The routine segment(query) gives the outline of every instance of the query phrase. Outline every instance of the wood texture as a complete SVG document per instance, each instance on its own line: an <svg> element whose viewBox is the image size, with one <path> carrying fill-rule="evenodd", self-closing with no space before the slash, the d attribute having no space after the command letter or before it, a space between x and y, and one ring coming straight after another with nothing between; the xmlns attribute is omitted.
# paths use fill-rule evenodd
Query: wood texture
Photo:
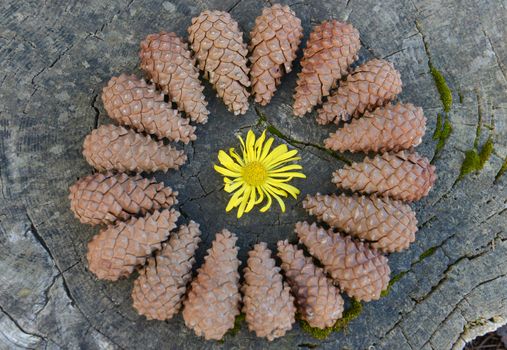
<svg viewBox="0 0 507 350"><path fill-rule="evenodd" d="M133 278L116 283L98 281L87 270L85 261L86 243L99 229L80 224L69 211L68 188L76 179L92 172L80 153L84 136L99 124L109 123L100 100L101 89L112 76L125 72L140 74L137 55L140 41L149 33L171 29L184 37L191 18L204 9L229 10L247 36L264 4L261 0L139 1L33 1L3 0L0 6L0 343L1 349L135 349L146 348L185 349L208 348L288 349L318 347L324 349L438 349L461 348L467 339L507 321L507 174L495 180L507 156L507 19L506 3L502 0L482 1L462 0L310 1L288 2L302 20L306 39L312 25L330 17L349 21L360 30L363 45L359 62L374 57L387 58L401 71L404 87L401 100L422 106L428 118L428 132L418 151L432 159L437 144L431 137L442 106L428 63L440 70L450 86L455 101L448 117L454 131L434 161L440 176L430 196L414 205L421 226L415 243L405 252L389 257L394 276L398 276L388 295L377 302L366 303L360 316L349 324L347 331L332 334L327 340L316 340L297 327L284 337L271 343L258 339L244 327L236 336L227 336L223 344L202 341L184 327L180 315L169 322L147 321L132 309L130 295ZM294 181L302 190L302 195L335 191L330 181L332 171L344 163L317 147L334 127L318 127L313 115L300 119L291 116L292 93L300 66L296 61L294 72L283 78L282 85L267 108L252 105L244 117L234 117L217 98L207 82L205 91L211 113L208 124L197 128L198 139L185 147L190 161L181 171L155 175L180 193L180 212L202 225L203 241L198 252L198 265L216 232L225 227L239 234L240 258L244 265L248 249L259 241L266 241L273 250L278 239L294 238L293 223L308 217L299 202L291 201L285 214L276 209L263 216L254 211L239 221L223 212L227 197L221 190L221 178L211 169L219 149L237 145L234 133L271 124L294 146L300 148L308 181ZM480 173L468 175L458 181L466 150L482 146L491 134L495 150ZM342 154L346 159L360 159L360 155Z"/></svg>

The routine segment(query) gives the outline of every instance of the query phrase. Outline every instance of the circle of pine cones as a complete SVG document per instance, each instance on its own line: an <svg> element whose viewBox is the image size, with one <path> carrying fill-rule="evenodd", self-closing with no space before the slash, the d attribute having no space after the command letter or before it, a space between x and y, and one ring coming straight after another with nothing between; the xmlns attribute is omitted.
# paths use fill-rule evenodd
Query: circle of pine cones
<svg viewBox="0 0 507 350"><path fill-rule="evenodd" d="M182 309L185 325L207 339L221 339L233 326L241 305L249 329L271 341L292 329L296 313L312 327L324 328L333 326L342 316L344 309L342 291L358 301L377 300L388 286L390 271L385 253L404 251L415 239L417 219L408 203L427 195L436 180L435 169L427 160L411 150L422 141L426 121L421 108L408 103L390 103L401 91L402 84L399 72L386 60L372 59L349 72L360 48L359 32L352 25L334 20L325 21L313 28L304 50L294 96L293 114L301 117L327 98L317 112L317 122L343 124L323 142L331 151L376 152L380 154L337 170L331 179L339 188L357 192L352 194L308 195L302 206L329 228L306 222L296 223L295 231L300 241L322 265L318 266L300 249L286 240L278 242L279 268L265 242L256 244L250 252L241 288L235 235L225 229L216 235L203 264L192 279L194 255L200 242L201 227L193 221L178 226L179 212L174 209L178 193L163 184L135 173L176 170L186 162L186 155L174 146L164 144L162 140L187 143L196 139L194 123L206 123L209 115L199 74L208 79L229 110L235 114L246 113L250 94L261 106L269 103L284 73L290 72L303 35L302 23L288 6L274 5L263 10L250 34L250 46L246 45L236 23L227 12L205 11L193 19L188 31L190 46L174 33L149 34L140 44L140 65L149 81L125 74L112 78L103 89L102 98L105 110L118 125L101 125L84 139L83 156L99 172L81 179L70 188L71 209L82 223L105 226L88 244L88 269L100 279L115 281L138 270L132 293L133 307L148 319L168 320ZM164 93L176 107L164 102Z"/></svg>

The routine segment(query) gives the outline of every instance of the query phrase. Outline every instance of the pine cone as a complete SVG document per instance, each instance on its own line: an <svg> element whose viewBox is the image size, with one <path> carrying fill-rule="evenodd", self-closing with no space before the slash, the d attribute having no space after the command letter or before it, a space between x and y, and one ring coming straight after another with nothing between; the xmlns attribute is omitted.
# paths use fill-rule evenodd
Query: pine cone
<svg viewBox="0 0 507 350"><path fill-rule="evenodd" d="M180 214L173 209L170 210L166 209L162 211L158 211L140 218L132 218L126 222L120 222L103 230L92 238L88 245L88 251L87 255L89 270L95 274L99 279L103 279L115 281L122 277L126 277L132 273L135 267L144 265L148 257L155 251L161 249L161 242L165 241L169 235L170 231L176 227L176 222Z"/></svg>
<svg viewBox="0 0 507 350"><path fill-rule="evenodd" d="M331 134L329 138L325 140L325 147L334 151L368 152L371 151L375 152L398 151L420 145L426 129L426 119L424 116L422 108L409 104L400 103L395 105L390 104L385 107L376 109L372 112L367 111L363 117L353 121L349 124L345 124L342 128Z"/></svg>
<svg viewBox="0 0 507 350"><path fill-rule="evenodd" d="M195 262L194 254L200 241L200 234L199 225L192 220L188 225L180 226L178 233L172 234L168 243L163 243L163 249L154 257L149 258L148 263L139 273L139 277L134 282L134 287L132 293L133 305L140 315L144 315L149 319L166 320L171 319L174 315L178 313L182 305L182 300L185 293L187 284L190 282L192 275L192 266Z"/></svg>
<svg viewBox="0 0 507 350"><path fill-rule="evenodd" d="M199 72L195 64L195 60L192 56L187 44L173 32L160 32L162 33L148 35L141 43L141 49L139 54L141 62L141 68L154 83L178 105L179 110L188 114L192 121L200 123L206 123L208 118L209 113L203 92L204 88L199 80Z"/></svg>
<svg viewBox="0 0 507 350"><path fill-rule="evenodd" d="M187 158L183 151L178 150L161 142L154 141L149 137L124 128L120 126L110 125L102 125L85 137L83 148L83 154L89 164L99 171L114 170L123 171L146 172L152 172L160 170L165 172L170 168L177 169L186 162Z"/></svg>
<svg viewBox="0 0 507 350"><path fill-rule="evenodd" d="M304 50L304 55L301 61L302 71L298 75L298 79L294 97L293 113L297 116L301 116L311 111L314 106L322 102L322 97L329 95L330 89L336 86L336 81L348 74L347 68L357 59L357 53L360 48L359 32L350 24L340 22L333 20L324 22L314 28L307 42L307 46Z"/></svg>
<svg viewBox="0 0 507 350"><path fill-rule="evenodd" d="M204 336L206 340L214 339L220 341L226 332L234 326L235 317L239 314L239 305L241 297L239 291L239 276L238 269L240 262L237 258L238 249L236 244L237 237L226 229L217 234L212 246L208 251L204 264L198 270L198 275L192 282L188 297L184 302L183 316L186 326L194 330L198 336Z"/></svg>
<svg viewBox="0 0 507 350"><path fill-rule="evenodd" d="M316 267L313 263L311 258L305 257L302 250L298 250L296 246L290 244L286 241L278 241L278 255L282 262L281 266L296 298L297 306L302 318L307 321L310 326L323 329L334 325L337 320L342 317L344 301L337 288L333 286L331 280L326 277L322 268Z"/></svg>
<svg viewBox="0 0 507 350"><path fill-rule="evenodd" d="M355 194L351 196L343 195L324 195L318 194L314 196L307 196L302 205L311 215L315 215L318 219L325 222L329 225L361 239L370 241L372 247L387 253L403 251L414 241L417 230L417 220L415 214L410 206L399 201L373 196L359 196Z"/></svg>
<svg viewBox="0 0 507 350"><path fill-rule="evenodd" d="M320 124L327 124L333 122L338 124L340 120L347 121L354 117L358 117L366 111L370 111L380 106L384 105L396 97L402 91L402 83L400 74L391 63L385 60L377 59L373 59L356 68L339 87L337 91L330 96L327 101L318 112L317 121Z"/></svg>
<svg viewBox="0 0 507 350"><path fill-rule="evenodd" d="M139 79L133 75L129 76L123 74L118 77L113 77L109 82L107 86L103 88L102 98L105 108L109 116L120 124L129 126L138 131L154 135L160 138L167 138L172 141L181 141L185 143L196 139L195 132L195 127L190 125L187 119L181 118L178 112L165 103L163 95L157 92L154 86L148 84L143 80Z"/></svg>
<svg viewBox="0 0 507 350"><path fill-rule="evenodd" d="M205 78L209 80L216 90L218 95L224 102L228 109L236 115L247 113L249 92L245 89L251 85L248 77L247 56L248 50L242 39L242 34L239 30L237 22L232 19L229 13L220 11L212 11L206 10L197 17L192 19L192 23L188 30L191 47L195 53L200 69L204 72Z"/></svg>
<svg viewBox="0 0 507 350"><path fill-rule="evenodd" d="M265 337L270 341L282 336L290 329L295 321L295 313L294 298L290 293L290 287L283 282L280 272L280 268L276 267L275 261L271 256L271 251L267 248L267 244L263 242L255 245L249 253L247 265L244 270L245 281L242 287L244 308L243 308L250 331L255 331L258 337Z"/></svg>
<svg viewBox="0 0 507 350"><path fill-rule="evenodd" d="M264 9L261 16L257 17L254 28L250 34L251 40L250 47L251 55L250 60L252 63L250 74L252 85L252 90L255 97L255 101L263 105L267 105L274 94L284 72L289 73L292 68L292 63L296 57L296 52L303 36L303 30L300 19L296 17L295 13L287 6L283 6L275 3L272 7Z"/></svg>
<svg viewBox="0 0 507 350"><path fill-rule="evenodd" d="M428 194L436 179L435 167L431 165L428 159L415 153L409 153L405 151L395 153L386 153L370 158L366 157L362 163L354 163L334 172L332 182L339 187L367 194L374 193L394 199L411 202L420 199Z"/></svg>
<svg viewBox="0 0 507 350"><path fill-rule="evenodd" d="M326 231L315 224L310 225L306 222L297 222L295 231L301 241L308 249L310 253L319 260L324 265L324 269L335 281L345 293L359 301L369 301L379 299L381 291L387 288L389 280L390 269L388 265L388 259L382 255L375 249L371 248L365 243L353 241L350 236L343 236L330 230Z"/></svg>
<svg viewBox="0 0 507 350"><path fill-rule="evenodd" d="M158 183L153 179L145 179L138 175L129 176L124 173L116 174L112 172L94 174L81 179L71 186L69 198L71 202L71 208L75 215L82 223L94 225L101 224L112 224L117 220L127 220L133 215L144 215L155 210L168 208L177 203L176 197L178 193L173 191L170 187L165 187L163 183Z"/></svg>

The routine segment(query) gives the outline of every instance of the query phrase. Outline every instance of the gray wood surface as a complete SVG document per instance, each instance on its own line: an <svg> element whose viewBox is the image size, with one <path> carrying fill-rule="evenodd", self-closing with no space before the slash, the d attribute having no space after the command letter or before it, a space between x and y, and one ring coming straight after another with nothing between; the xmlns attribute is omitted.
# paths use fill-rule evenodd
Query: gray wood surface
<svg viewBox="0 0 507 350"><path fill-rule="evenodd" d="M264 3L259 0L159 1L34 1L2 0L0 7L0 349L198 349L205 348L292 349L303 348L346 349L437 349L461 348L467 339L507 321L507 174L495 180L507 156L507 13L505 0L477 1L468 0L304 1L288 2L302 19L306 38L312 26L329 17L349 21L360 30L363 47L359 58L386 57L401 71L404 87L401 100L423 106L428 120L428 132L418 151L433 159L437 142L432 140L437 114L444 111L428 63L440 70L451 87L454 103L448 117L454 131L434 161L440 176L430 196L415 204L421 230L410 250L389 257L395 281L387 297L364 305L363 312L342 331L320 342L302 331L298 325L286 336L271 343L258 339L244 327L236 336L227 336L223 344L203 341L185 328L180 315L169 322L148 322L133 311L130 298L133 277L116 283L100 282L86 270L86 243L99 229L79 224L70 211L67 197L69 185L92 171L81 155L82 138L100 123L109 123L100 100L101 89L111 76L130 71L139 74L137 54L140 40L153 31L172 30L184 36L192 17L205 9L227 10L238 20L246 38ZM244 263L247 250L257 241L267 241L272 249L279 238L294 238L293 223L307 217L299 203L291 201L285 215L275 209L265 216L254 213L239 221L223 212L227 197L221 190L221 178L211 170L217 150L237 144L234 135L252 126L258 131L268 123L276 127L293 146L300 148L308 181L296 181L303 194L335 191L330 181L331 172L344 164L317 147L332 128L319 127L311 116L300 120L291 117L291 100L296 74L289 74L270 105L265 108L252 105L245 116L238 118L227 112L207 83L205 91L211 112L210 123L198 129L198 140L187 147L190 163L180 171L155 176L180 191L180 208L184 215L201 223L205 239L198 252L199 264L216 231L225 226L239 235L240 257ZM489 136L493 137L495 150L480 173L470 174L457 181L466 151L483 145ZM361 159L344 153L347 159Z"/></svg>

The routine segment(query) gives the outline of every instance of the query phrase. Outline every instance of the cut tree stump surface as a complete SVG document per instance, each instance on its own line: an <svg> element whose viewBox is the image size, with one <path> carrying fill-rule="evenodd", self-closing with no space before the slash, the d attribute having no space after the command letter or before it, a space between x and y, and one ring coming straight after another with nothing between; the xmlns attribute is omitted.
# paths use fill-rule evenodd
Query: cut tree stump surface
<svg viewBox="0 0 507 350"><path fill-rule="evenodd" d="M191 18L207 8L229 11L247 36L266 2L245 0L173 1L32 1L4 0L0 6L0 172L1 176L0 241L0 349L30 348L45 349L196 349L207 348L290 349L318 347L324 349L438 349L461 348L467 340L507 321L507 174L501 176L502 165L507 167L507 10L505 1L439 0L302 1L288 2L303 22L305 41L313 25L330 18L349 21L360 30L362 45L359 63L374 57L390 59L400 71L404 84L401 100L422 106L428 119L428 131L418 151L433 160L440 178L428 197L414 204L419 221L417 240L408 251L389 256L394 282L384 298L363 305L363 312L342 331L331 334L326 340L316 340L297 325L285 336L271 343L255 337L244 324L238 334L226 336L223 343L203 341L184 326L181 315L168 322L147 321L132 309L130 295L134 276L116 283L99 281L86 269L86 243L100 229L78 223L68 207L68 186L93 171L81 155L83 137L99 124L111 122L105 114L99 94L111 76L126 72L141 75L138 65L139 42L148 34L162 30L174 31L185 37ZM180 209L184 216L202 224L203 241L198 252L198 265L218 230L225 227L238 234L242 264L254 243L265 240L273 250L278 239L295 239L293 223L308 218L300 203L306 194L335 192L330 180L332 171L345 165L343 160L360 160L361 155L327 153L318 146L333 128L317 126L313 115L298 119L291 115L292 93L300 66L297 60L294 72L285 77L271 104L264 108L252 103L246 116L236 117L227 111L207 82L205 91L211 113L209 123L197 129L198 140L185 147L190 161L180 172L156 173L156 177L180 192ZM294 181L303 192L297 201L289 201L286 214L275 208L263 216L255 211L239 220L223 211L228 197L221 189L223 180L211 169L218 150L239 145L234 135L252 128L258 132L267 126L278 142L286 142L300 150L307 179ZM429 67L439 70L451 89L454 101L450 112L440 120L453 130L447 141L442 138L440 152L435 154L438 141L431 139L437 127L437 114L444 115L442 102ZM491 136L495 149L480 171L459 177L465 155L480 150Z"/></svg>

